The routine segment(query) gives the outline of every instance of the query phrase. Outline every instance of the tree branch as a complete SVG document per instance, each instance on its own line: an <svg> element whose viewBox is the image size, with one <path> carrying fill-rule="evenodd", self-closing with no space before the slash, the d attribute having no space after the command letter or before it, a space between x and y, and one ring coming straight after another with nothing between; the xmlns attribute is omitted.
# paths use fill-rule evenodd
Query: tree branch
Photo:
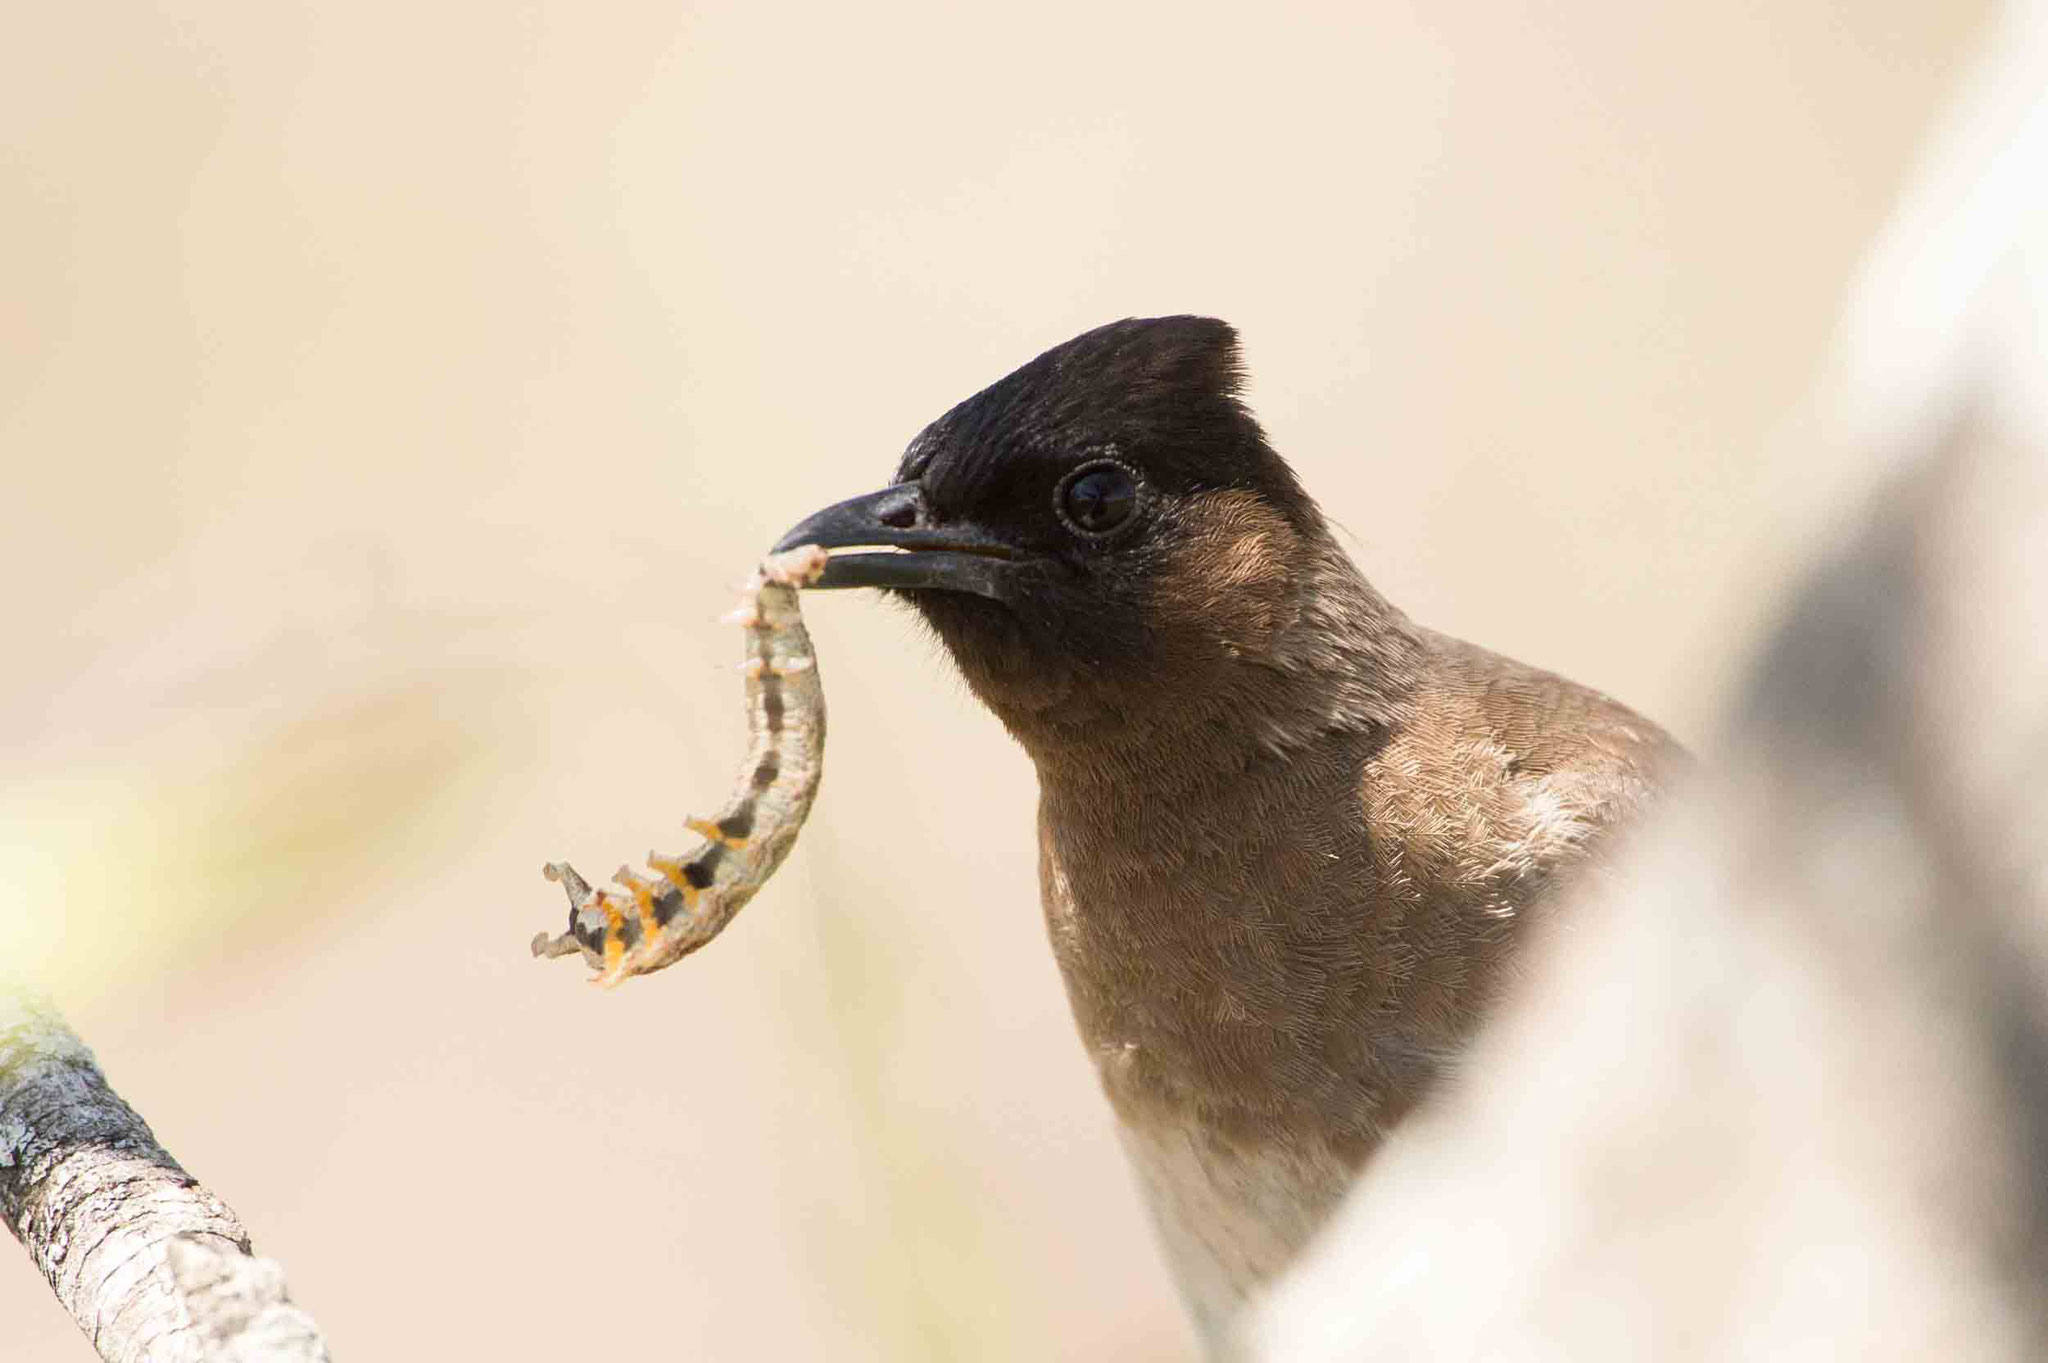
<svg viewBox="0 0 2048 1363"><path fill-rule="evenodd" d="M107 1363L324 1363L330 1356L314 1322L288 1299L279 1265L250 1255L248 1234L232 1210L190 1176L158 1142L138 1114L110 1089L88 1049L48 1005L0 989L0 1212L64 1305Z"/></svg>

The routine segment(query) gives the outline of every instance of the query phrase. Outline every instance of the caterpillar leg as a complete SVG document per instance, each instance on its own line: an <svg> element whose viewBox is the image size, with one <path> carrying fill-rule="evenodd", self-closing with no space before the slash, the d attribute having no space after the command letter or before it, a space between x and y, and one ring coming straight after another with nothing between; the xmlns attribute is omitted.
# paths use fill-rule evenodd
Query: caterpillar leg
<svg viewBox="0 0 2048 1363"><path fill-rule="evenodd" d="M594 921L587 921L586 908L595 897L591 887L567 862L548 863L543 869L544 878L564 885L570 904L568 929L560 935L539 932L530 942L533 956L551 958L583 951L596 964L602 960L602 914L596 915Z"/></svg>

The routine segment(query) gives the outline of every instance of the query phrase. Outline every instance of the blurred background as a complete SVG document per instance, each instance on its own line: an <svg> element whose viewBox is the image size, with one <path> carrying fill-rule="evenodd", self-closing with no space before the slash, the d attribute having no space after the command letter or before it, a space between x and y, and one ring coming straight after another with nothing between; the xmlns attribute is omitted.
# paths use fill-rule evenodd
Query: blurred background
<svg viewBox="0 0 2048 1363"><path fill-rule="evenodd" d="M679 819L719 799L743 747L735 632L714 623L756 554L799 515L878 483L925 420L1049 345L1114 316L1200 310L1242 328L1256 408L1379 585L1418 618L1605 688L1697 741L1748 657L1744 643L1836 514L1833 452L1802 408L1846 280L1989 14L1981 4L1270 6L1228 17L1174 6L573 6L569 4L44 6L17 16L0 59L0 556L8 645L0 679L0 953L45 983L167 1145L238 1210L347 1357L1188 1358L1192 1350L1071 1026L1036 907L1030 768L901 613L854 594L811 601L834 728L823 795L790 865L709 952L605 996L525 948L564 914L539 865L565 856L591 872L684 841ZM90 1356L24 1257L0 1259L0 1358Z"/></svg>

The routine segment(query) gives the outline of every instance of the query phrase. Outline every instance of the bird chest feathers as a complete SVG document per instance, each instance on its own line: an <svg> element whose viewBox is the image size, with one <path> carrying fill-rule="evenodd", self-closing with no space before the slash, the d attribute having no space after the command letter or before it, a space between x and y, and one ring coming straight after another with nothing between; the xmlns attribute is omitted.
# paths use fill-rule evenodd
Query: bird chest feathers
<svg viewBox="0 0 2048 1363"><path fill-rule="evenodd" d="M1654 745L1662 735L1596 694L1440 636L1417 632L1430 651L1423 682L1436 703L1384 725L1331 728L1281 757L1233 759L1231 775L1121 800L1143 781L1075 779L1076 764L1041 763L1041 892L1051 941L1080 1027L1183 1290L1199 1318L1216 1327L1304 1246L1380 1141L1454 1061L1485 1009L1527 920L1546 905L1551 887L1650 786L1635 770L1632 744ZM1564 738L1543 716L1585 720L1599 716L1610 743Z"/></svg>

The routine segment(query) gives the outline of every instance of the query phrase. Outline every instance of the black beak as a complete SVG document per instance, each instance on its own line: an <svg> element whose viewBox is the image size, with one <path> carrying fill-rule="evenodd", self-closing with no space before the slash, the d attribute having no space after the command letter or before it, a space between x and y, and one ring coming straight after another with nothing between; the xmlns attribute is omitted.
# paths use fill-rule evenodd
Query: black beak
<svg viewBox="0 0 2048 1363"><path fill-rule="evenodd" d="M833 553L815 588L877 587L963 591L999 600L1008 599L1016 551L988 532L969 525L933 526L920 486L905 482L832 505L805 519L779 539L771 553L815 544L830 551L887 546L887 552Z"/></svg>

